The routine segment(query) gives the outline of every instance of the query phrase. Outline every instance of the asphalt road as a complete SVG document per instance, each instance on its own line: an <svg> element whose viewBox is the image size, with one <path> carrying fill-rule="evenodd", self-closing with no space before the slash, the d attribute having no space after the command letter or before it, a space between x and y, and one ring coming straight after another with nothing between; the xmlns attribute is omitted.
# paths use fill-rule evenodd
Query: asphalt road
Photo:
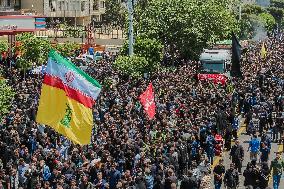
<svg viewBox="0 0 284 189"><path fill-rule="evenodd" d="M244 162L243 160L242 174L245 169L248 162L250 162L249 152L247 152L248 146L249 146L250 136L245 134L245 125L243 124L240 125L242 125L239 130L238 133L240 143L243 147L245 152ZM270 167L270 161L274 159L276 154L274 153L281 151L283 151L283 145L279 145L276 143L272 143L271 151L270 155L269 164ZM230 165L231 161L229 158L229 152L225 152L227 151L223 152L222 157L224 160L224 164L226 169L228 169ZM243 187L244 182L244 178L243 175L240 175L240 184L239 189L245 189L244 185ZM284 189L284 177L282 177L280 182L280 186L279 189ZM221 157L215 157L215 159L212 168L216 165ZM270 178L269 183L269 187L273 188L272 185L272 178ZM222 183L222 188L225 188L223 184ZM212 176L212 183L213 181L213 174ZM213 186L213 182L212 184L212 188L214 188ZM282 154L282 158L283 160L283 156ZM242 122L243 123L243 119Z"/></svg>

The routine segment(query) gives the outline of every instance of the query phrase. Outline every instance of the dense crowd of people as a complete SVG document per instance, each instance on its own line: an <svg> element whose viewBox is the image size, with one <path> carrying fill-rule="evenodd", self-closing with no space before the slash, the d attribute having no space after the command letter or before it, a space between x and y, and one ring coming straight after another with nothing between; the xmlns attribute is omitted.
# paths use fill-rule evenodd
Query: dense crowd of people
<svg viewBox="0 0 284 189"><path fill-rule="evenodd" d="M174 69L161 69L149 77L137 81L127 77L122 76L112 68L110 59L106 57L94 65L89 65L87 72L104 86L100 96L94 108L94 126L91 145L79 146L72 143L49 127L37 124L35 120L39 96L41 88L41 76L27 75L24 80L16 68L2 68L9 70L3 75L16 92L12 105L10 113L0 120L0 188L15 189L21 188L26 189L94 189L123 189L173 189L177 188L186 189L211 189L214 182L214 188L219 189L224 184L228 188L235 189L244 185L250 188L256 188L265 189L268 185L269 174L272 173L274 189L278 188L284 164L280 158L280 154L268 165L268 161L272 142L281 142L284 129L283 121L284 95L284 69L283 65L284 41L276 37L271 37L265 41L268 53L265 59L260 58L261 43L250 46L247 52L243 54L242 63L243 78L234 78L224 86L207 81L196 81L195 63L189 62ZM149 120L143 110L138 97L146 88L151 81L155 90L156 114L155 119ZM251 161L245 170L241 169L245 152L236 134L243 119L245 119L246 130L252 137L250 144L250 153ZM230 153L232 163L229 168L224 166L224 160L220 159L215 167L211 167L215 156L221 154L217 137L221 136L225 141L225 147ZM240 173L245 177L245 183L240 183ZM272 136L266 135L267 130L272 130ZM230 146L234 138L235 144Z"/></svg>

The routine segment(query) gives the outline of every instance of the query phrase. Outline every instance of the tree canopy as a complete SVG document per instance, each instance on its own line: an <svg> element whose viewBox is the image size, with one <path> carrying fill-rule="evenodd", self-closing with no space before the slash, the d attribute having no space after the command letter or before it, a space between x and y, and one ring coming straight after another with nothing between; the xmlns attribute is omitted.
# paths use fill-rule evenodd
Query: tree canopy
<svg viewBox="0 0 284 189"><path fill-rule="evenodd" d="M11 101L13 98L15 93L14 92L12 88L7 84L6 80L2 79L0 79L0 118L4 115L9 112L9 109L11 105Z"/></svg>
<svg viewBox="0 0 284 189"><path fill-rule="evenodd" d="M28 33L21 35L17 36L17 41L21 42L20 43L20 44L17 48L21 53L21 57L18 61L17 64L19 68L28 69L32 64L41 65L45 63L46 63L48 56L49 50L50 52L51 46L50 41L46 39L37 37L33 34Z"/></svg>
<svg viewBox="0 0 284 189"><path fill-rule="evenodd" d="M118 26L122 27L125 25L126 17L126 11L125 7L123 7L121 2L117 0L106 0L106 7L105 12L103 15L103 23L110 26Z"/></svg>
<svg viewBox="0 0 284 189"><path fill-rule="evenodd" d="M137 33L145 35L149 38L160 40L165 46L165 50L171 54L179 54L180 57L188 59L193 59L198 57L203 48L218 40L227 39L230 35L232 31L238 32L238 26L237 21L232 13L228 10L228 1L214 0L209 0L205 1L199 0L151 0L147 2L147 8L142 11L137 9L141 8L138 6L134 12L140 12L139 20L136 24L136 29Z"/></svg>

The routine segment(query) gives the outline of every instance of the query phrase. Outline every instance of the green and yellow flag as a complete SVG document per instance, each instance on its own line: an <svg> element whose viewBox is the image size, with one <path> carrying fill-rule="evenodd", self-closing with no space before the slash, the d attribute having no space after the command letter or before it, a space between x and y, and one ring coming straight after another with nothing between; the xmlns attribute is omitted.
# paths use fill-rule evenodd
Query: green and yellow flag
<svg viewBox="0 0 284 189"><path fill-rule="evenodd" d="M92 108L101 90L101 85L96 81L69 61L65 59L53 50L50 50L48 62L44 77L36 120L39 123L47 125L55 129L56 131L65 136L75 143L82 145L90 144L93 124Z"/></svg>
<svg viewBox="0 0 284 189"><path fill-rule="evenodd" d="M264 59L266 58L267 52L265 47L265 43L263 42L261 50L261 58Z"/></svg>

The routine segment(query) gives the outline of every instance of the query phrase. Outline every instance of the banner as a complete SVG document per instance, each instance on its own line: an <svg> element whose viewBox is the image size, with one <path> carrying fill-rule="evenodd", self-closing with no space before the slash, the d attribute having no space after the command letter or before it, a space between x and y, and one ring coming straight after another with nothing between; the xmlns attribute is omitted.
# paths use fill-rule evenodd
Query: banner
<svg viewBox="0 0 284 189"><path fill-rule="evenodd" d="M234 77L242 77L241 67L240 63L241 59L241 54L242 48L237 38L233 33L232 35L232 59L231 76Z"/></svg>
<svg viewBox="0 0 284 189"><path fill-rule="evenodd" d="M141 94L139 98L140 98L140 101L143 106L145 111L148 115L150 119L153 119L155 115L155 109L156 107L154 98L154 94L153 87L152 83L150 83L145 92Z"/></svg>
<svg viewBox="0 0 284 189"><path fill-rule="evenodd" d="M225 85L226 84L228 79L225 75L221 74L198 74L198 80L204 81L205 79L205 81L210 80L214 82L212 83L219 84Z"/></svg>

